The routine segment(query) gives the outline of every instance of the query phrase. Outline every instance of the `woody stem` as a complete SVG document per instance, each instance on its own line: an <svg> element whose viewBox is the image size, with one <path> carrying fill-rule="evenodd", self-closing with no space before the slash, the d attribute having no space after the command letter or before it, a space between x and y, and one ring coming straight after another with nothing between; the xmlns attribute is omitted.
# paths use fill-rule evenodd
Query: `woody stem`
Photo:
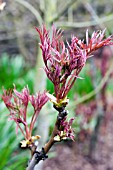
<svg viewBox="0 0 113 170"><path fill-rule="evenodd" d="M57 118L52 134L50 139L45 145L40 152L36 151L35 150L32 158L26 170L33 170L36 164L38 164L40 160L43 160L47 158L47 155L46 155L51 148L54 144L56 141L55 142L54 138L57 134L59 130L60 126L61 119L62 121L65 117L66 115L67 117L67 110L66 112L65 107L61 107L53 106L59 113L57 117Z"/></svg>

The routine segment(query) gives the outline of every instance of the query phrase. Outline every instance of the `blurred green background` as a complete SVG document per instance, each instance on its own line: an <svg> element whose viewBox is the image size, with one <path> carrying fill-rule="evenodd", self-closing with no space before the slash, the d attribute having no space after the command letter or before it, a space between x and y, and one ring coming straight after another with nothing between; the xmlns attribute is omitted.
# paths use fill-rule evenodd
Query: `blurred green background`
<svg viewBox="0 0 113 170"><path fill-rule="evenodd" d="M113 33L113 0L94 0L83 0L85 1L77 0L32 0L34 1L26 0L0 0L0 7L4 1L6 5L0 13L0 96L4 87L6 89L13 87L14 83L19 91L25 86L28 85L31 94L46 89L52 93L54 92L52 83L47 79L43 70L43 65L41 55L38 44L39 43L39 39L33 26L41 26L44 22L50 30L53 22L58 28L64 29L63 36L64 40L71 41L71 35L75 35L81 39L85 39L85 34L87 27L90 35L94 30L98 30L106 28L106 35L108 36ZM97 127L101 115L103 115L101 119L106 119L108 110L111 112L112 104L112 99L113 89L112 85L113 81L113 74L111 70L109 71L112 61L113 51L112 47L106 47L95 53L95 58L90 58L80 75L84 79L77 79L76 83L68 95L70 102L68 107L69 113L70 111L69 117L73 116L77 117L72 127L75 129L75 140L84 140L88 134L90 137L91 148L92 144L93 135L98 134L98 130L101 126ZM19 147L19 143L23 138L19 131L17 136L15 133L15 125L12 121L8 121L8 111L0 99L0 170L14 170L16 169L21 170L25 169L30 156L29 151L23 150ZM44 143L50 136L57 115L53 113L54 111L50 103L45 108L40 116L35 129L35 133L39 133L42 134L42 143ZM46 127L44 132L42 127Z"/></svg>

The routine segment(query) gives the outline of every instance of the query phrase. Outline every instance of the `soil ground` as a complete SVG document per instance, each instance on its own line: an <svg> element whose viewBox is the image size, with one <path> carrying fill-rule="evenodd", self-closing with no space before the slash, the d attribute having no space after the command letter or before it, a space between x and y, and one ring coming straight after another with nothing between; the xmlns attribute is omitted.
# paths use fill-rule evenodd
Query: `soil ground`
<svg viewBox="0 0 113 170"><path fill-rule="evenodd" d="M99 132L98 140L95 150L94 150L92 158L85 155L85 150L87 153L88 145L88 141L85 141L77 143L77 142L69 144L60 144L56 145L54 149L56 152L56 156L45 161L44 160L44 165L43 170L113 170L113 115L112 118L108 122L105 129L102 125Z"/></svg>

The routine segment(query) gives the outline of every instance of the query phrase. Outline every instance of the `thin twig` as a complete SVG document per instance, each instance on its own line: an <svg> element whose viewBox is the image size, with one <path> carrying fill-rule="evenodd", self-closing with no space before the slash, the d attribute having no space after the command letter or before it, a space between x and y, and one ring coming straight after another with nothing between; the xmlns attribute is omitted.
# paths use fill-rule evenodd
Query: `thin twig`
<svg viewBox="0 0 113 170"><path fill-rule="evenodd" d="M79 22L73 22L61 21L55 22L55 24L57 27L61 27L74 28L81 28L85 27L94 26L98 25L97 21L93 20L95 21L91 21ZM98 19L98 21L101 25L102 24L106 22L111 21L113 20L113 14L108 15L110 16L106 16Z"/></svg>
<svg viewBox="0 0 113 170"><path fill-rule="evenodd" d="M46 155L51 148L54 144L56 141L55 142L54 138L57 134L60 129L60 123L65 117L66 115L67 117L67 110L66 112L65 107L63 107L55 109L58 111L59 109L59 113L57 117L57 118L53 131L50 139L45 145L43 148L43 150L45 155L46 157ZM44 160L43 159L39 159L38 162L36 158L37 156L36 152L34 152L34 154L26 170L33 170L36 164L38 164L40 160ZM37 153L39 153L43 152L41 151L39 152ZM31 149L32 151L32 148Z"/></svg>
<svg viewBox="0 0 113 170"><path fill-rule="evenodd" d="M32 12L32 15L33 13L36 18L40 26L42 25L43 21L43 20L40 14L37 9L36 9L28 2L24 0L14 0L17 2L22 5L28 9Z"/></svg>
<svg viewBox="0 0 113 170"><path fill-rule="evenodd" d="M97 87L98 88L96 88L91 92L84 96L80 98L76 101L75 102L71 102L68 108L71 108L75 106L88 100L97 94L103 87L108 80L110 75L113 71L113 64L111 64L108 70L103 78Z"/></svg>
<svg viewBox="0 0 113 170"><path fill-rule="evenodd" d="M63 9L56 14L57 15L53 17L51 23L55 22L56 21L61 17L59 16L62 16L65 12L66 11L70 8L68 7L72 7L70 6L72 5L78 0L70 0L72 1L68 1L68 2Z"/></svg>
<svg viewBox="0 0 113 170"><path fill-rule="evenodd" d="M108 80L110 75L113 71L113 69L111 68L113 68L112 64L111 64L108 70L103 78L97 87L97 89L96 87L93 91L79 99L75 102L72 102L69 107L71 108L72 107L86 101L97 94L103 87L106 83ZM101 17L100 19L98 16L95 12L91 6L92 5L87 4L86 6L88 7L89 13L90 11L92 16L93 14L93 16L96 21L94 21L97 25L98 23L100 27L103 28L103 25L100 24L104 23L99 21L101 20L102 21ZM110 20L110 17L113 19L113 15L109 15L111 16L106 17L102 18L104 19L105 18L109 19L107 18L109 17ZM113 49L111 48L110 48L111 50Z"/></svg>

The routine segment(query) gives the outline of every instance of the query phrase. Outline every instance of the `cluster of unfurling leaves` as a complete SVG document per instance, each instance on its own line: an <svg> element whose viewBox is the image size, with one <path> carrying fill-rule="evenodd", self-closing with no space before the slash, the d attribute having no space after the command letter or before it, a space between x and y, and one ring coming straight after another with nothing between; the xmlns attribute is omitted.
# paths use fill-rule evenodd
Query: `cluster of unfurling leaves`
<svg viewBox="0 0 113 170"><path fill-rule="evenodd" d="M41 43L40 42L40 47L42 51L42 55L45 66L44 70L48 78L53 83L54 87L54 94L52 95L45 91L41 94L40 92L35 95L30 95L28 87L23 89L22 92L18 92L15 86L12 92L11 90L8 91L4 90L4 93L2 97L3 100L10 113L9 116L10 120L14 120L17 126L16 131L19 128L24 136L25 141L21 141L23 147L31 145L36 140L40 138L40 136L32 136L32 132L40 111L41 109L46 103L49 99L57 108L67 107L66 106L69 100L66 96L74 84L77 78L80 78L79 75L80 72L85 65L87 59L92 56L92 53L96 50L104 46L111 45L113 44L113 36L109 36L108 38L104 39L105 31L98 31L93 33L89 38L88 31L86 31L86 40L79 40L77 36L72 36L71 43L63 41L62 33L61 29L57 30L53 24L52 29L52 34L50 39L49 30L46 29L45 25L42 26L44 27L40 28L35 27L39 35ZM70 138L74 140L73 130L71 127L73 121L73 117L69 122L66 120L67 116L66 114L60 121L59 127L57 133L54 137L54 141L59 141L63 139ZM28 106L29 102L31 104L34 110L30 123L28 125L27 116Z"/></svg>
<svg viewBox="0 0 113 170"><path fill-rule="evenodd" d="M113 37L111 36L105 39L103 39L105 35L105 30L101 31L93 32L91 39L88 34L88 29L86 32L86 40L81 40L76 37L77 36L72 36L71 41L71 43L66 42L66 44L63 40L62 33L64 31L58 30L54 27L54 24L52 28L53 32L50 39L49 33L49 29L48 31L44 25L41 29L40 29L36 27L36 29L39 35L41 41L40 46L40 47L42 51L43 60L45 65L45 71L47 76L52 82L54 86L54 91L57 102L58 102L65 99L68 93L72 87L76 79L76 78L81 78L79 77L78 76L85 64L87 59L91 56L94 51L104 46L113 44Z"/></svg>
<svg viewBox="0 0 113 170"><path fill-rule="evenodd" d="M13 90L4 90L4 95L3 93L2 98L5 104L9 111L10 112L9 117L10 120L14 120L17 126L16 127L16 134L18 130L18 127L21 131L25 139L25 141L21 141L22 147L26 147L34 142L34 140L36 140L40 138L40 136L32 136L32 132L34 127L34 125L36 121L40 111L43 106L48 100L49 99L46 94L46 92L42 93L40 93L40 92L35 95L30 95L28 87L24 88L21 93L16 90L16 88L15 86ZM28 124L27 115L27 110L29 102L33 107L34 111L32 116L31 119L30 124Z"/></svg>

